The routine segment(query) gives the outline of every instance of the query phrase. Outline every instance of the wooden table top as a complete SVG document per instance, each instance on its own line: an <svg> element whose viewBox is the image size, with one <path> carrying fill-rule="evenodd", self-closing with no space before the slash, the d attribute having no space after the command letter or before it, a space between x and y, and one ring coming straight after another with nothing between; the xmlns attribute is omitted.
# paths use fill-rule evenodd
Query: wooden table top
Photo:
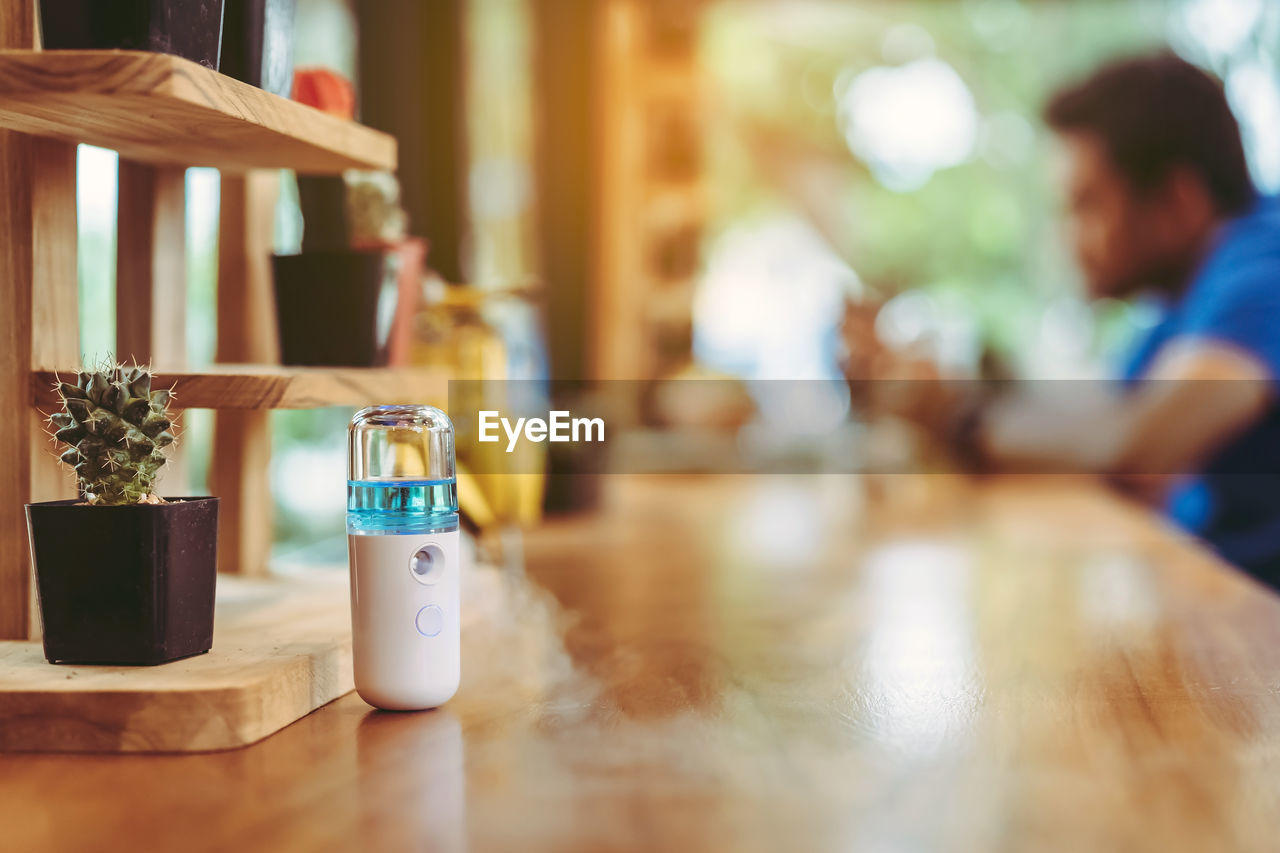
<svg viewBox="0 0 1280 853"><path fill-rule="evenodd" d="M147 849L592 850L1275 850L1280 836L1280 601L1137 509L1080 480L1002 480L976 485L947 476L914 475L860 480L842 477L611 480L606 512L546 524L526 539L532 587L491 579L497 627L464 637L464 689L446 709L420 714L378 714L349 694L253 748L198 756L0 756L0 850L111 849L111 840Z"/></svg>

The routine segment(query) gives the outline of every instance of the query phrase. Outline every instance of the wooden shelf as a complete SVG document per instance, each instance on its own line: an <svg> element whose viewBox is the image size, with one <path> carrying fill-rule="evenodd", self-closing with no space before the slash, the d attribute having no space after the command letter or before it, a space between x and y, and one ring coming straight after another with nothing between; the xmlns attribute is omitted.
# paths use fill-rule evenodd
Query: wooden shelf
<svg viewBox="0 0 1280 853"><path fill-rule="evenodd" d="M288 580L251 581L219 575L213 649L207 654L155 667L53 666L45 661L40 643L0 641L0 666L6 674L0 682L0 751L172 752L229 749L253 743L353 689L348 581L345 572L331 571Z"/></svg>
<svg viewBox="0 0 1280 853"><path fill-rule="evenodd" d="M288 168L304 173L337 173L347 169L395 170L398 151L393 137L266 92L178 57L157 53L126 51L0 51L0 127L109 148L134 161L181 166L208 166L236 172L256 168Z"/></svg>
<svg viewBox="0 0 1280 853"><path fill-rule="evenodd" d="M352 662L348 572L342 563L266 580L248 580L228 575L218 575L213 649L207 654L154 667L49 665L38 642L0 640L0 752L194 752L239 748L256 742L354 689ZM461 637L466 661L469 648L490 649L495 631L509 629L527 603L499 568L470 562L461 575Z"/></svg>
<svg viewBox="0 0 1280 853"><path fill-rule="evenodd" d="M363 406L377 404L420 403L447 398L449 376L443 369L427 367L391 368L299 368L253 365L215 365L202 372L156 372L154 387L176 386L173 408L194 409L238 409L249 410L322 408L328 406ZM57 374L53 371L34 371L31 382L32 403L38 408L48 410L60 402L53 388ZM64 377L75 374L71 370L60 373Z"/></svg>

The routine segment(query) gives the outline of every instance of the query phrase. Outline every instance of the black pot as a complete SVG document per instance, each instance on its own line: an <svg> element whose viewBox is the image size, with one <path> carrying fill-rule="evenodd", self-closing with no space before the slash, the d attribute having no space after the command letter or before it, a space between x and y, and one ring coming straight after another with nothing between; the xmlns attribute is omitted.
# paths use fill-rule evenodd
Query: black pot
<svg viewBox="0 0 1280 853"><path fill-rule="evenodd" d="M216 570L218 498L172 498L170 503L101 507L62 501L26 505L29 534L36 575L46 658L52 663L154 665L209 651L212 643Z"/></svg>
<svg viewBox="0 0 1280 853"><path fill-rule="evenodd" d="M380 366L386 364L388 338L398 305L398 261L395 252L380 250L366 251L340 250L275 256L273 260L277 311L283 364L297 366Z"/></svg>
<svg viewBox="0 0 1280 853"><path fill-rule="evenodd" d="M303 253L334 251L345 251L349 246L349 230L346 215L346 183L343 176L297 175L297 184L300 208L304 225L301 248Z"/></svg>
<svg viewBox="0 0 1280 853"><path fill-rule="evenodd" d="M223 0L64 0L39 0L43 48L48 49L117 49L140 50L172 54L192 60L214 70L218 70L223 17Z"/></svg>
<svg viewBox="0 0 1280 853"><path fill-rule="evenodd" d="M283 97L290 97L293 74L293 49L296 0L224 0L225 6L221 60L221 71L225 74Z"/></svg>

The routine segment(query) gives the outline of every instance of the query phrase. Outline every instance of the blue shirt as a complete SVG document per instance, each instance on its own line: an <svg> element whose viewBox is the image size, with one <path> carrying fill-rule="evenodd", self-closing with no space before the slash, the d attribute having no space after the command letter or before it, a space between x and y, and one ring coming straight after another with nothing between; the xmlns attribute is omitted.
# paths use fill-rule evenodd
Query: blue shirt
<svg viewBox="0 0 1280 853"><path fill-rule="evenodd" d="M1268 368L1276 392L1280 391L1280 199L1264 196L1246 214L1224 225L1212 250L1186 292L1164 312L1164 316L1135 351L1125 372L1126 381L1138 380L1148 371L1162 347L1174 340L1192 338L1228 343L1250 354ZM1166 511L1175 521L1213 546L1222 556L1270 584L1280 587L1280 393L1276 402L1259 422L1224 448L1172 494Z"/></svg>

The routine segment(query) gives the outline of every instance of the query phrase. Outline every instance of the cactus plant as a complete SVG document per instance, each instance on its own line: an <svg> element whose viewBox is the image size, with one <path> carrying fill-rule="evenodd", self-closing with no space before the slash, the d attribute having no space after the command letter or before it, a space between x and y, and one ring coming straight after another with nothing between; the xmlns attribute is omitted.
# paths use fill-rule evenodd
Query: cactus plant
<svg viewBox="0 0 1280 853"><path fill-rule="evenodd" d="M54 384L63 409L47 419L62 462L76 471L81 498L30 503L26 507L32 561L38 587L45 656L50 663L153 665L205 652L212 644L216 581L218 498L186 497L162 500L154 494L155 480L176 437L168 410L173 390L153 390L154 377L148 368L107 363Z"/></svg>
<svg viewBox="0 0 1280 853"><path fill-rule="evenodd" d="M345 205L349 245L357 249L399 246L405 240L407 233L407 215L400 203L400 185L395 176L387 172L371 172L349 171L344 174L346 186Z"/></svg>
<svg viewBox="0 0 1280 853"><path fill-rule="evenodd" d="M175 439L167 409L173 395L171 390L152 390L152 373L145 367L114 365L79 372L76 383L60 382L56 385L64 410L49 417L55 439L66 446L58 458L75 471L83 498L92 505L118 505L159 502L152 490L159 469L166 463L165 450Z"/></svg>

